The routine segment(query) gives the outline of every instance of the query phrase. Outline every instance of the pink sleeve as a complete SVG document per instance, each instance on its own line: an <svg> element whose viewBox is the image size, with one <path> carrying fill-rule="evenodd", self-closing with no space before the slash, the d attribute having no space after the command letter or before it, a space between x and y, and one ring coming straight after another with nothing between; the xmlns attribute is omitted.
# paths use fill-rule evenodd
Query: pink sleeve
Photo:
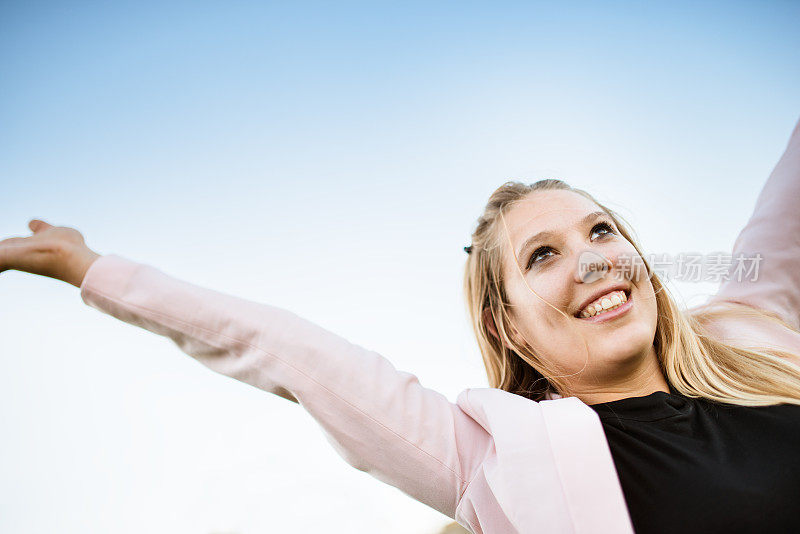
<svg viewBox="0 0 800 534"><path fill-rule="evenodd" d="M762 260L745 260L739 274L723 282L718 292L710 301L734 301L776 313L796 329L800 328L800 122L798 122L789 140L788 146L769 177L756 202L755 208L748 222L736 239L733 250L733 266L737 265L737 256L754 259L756 254L760 254ZM735 275L733 268L729 274Z"/></svg>
<svg viewBox="0 0 800 534"><path fill-rule="evenodd" d="M327 439L350 465L400 489L416 499L451 517L472 473L490 445L490 436L481 426L441 394L421 386L415 376L396 370L388 360L284 309L241 299L180 281L152 267L110 254L94 261L80 287L83 302L121 320L172 339L180 349L213 370L271 393L290 392L322 427Z"/></svg>

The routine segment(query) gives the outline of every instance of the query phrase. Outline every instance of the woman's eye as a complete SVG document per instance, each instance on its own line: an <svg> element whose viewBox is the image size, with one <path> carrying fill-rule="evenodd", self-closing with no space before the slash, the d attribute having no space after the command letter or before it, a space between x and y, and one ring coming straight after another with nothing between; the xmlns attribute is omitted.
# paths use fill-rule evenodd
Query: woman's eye
<svg viewBox="0 0 800 534"><path fill-rule="evenodd" d="M530 269L535 264L544 261L548 258L555 255L554 250L548 246L542 246L533 251L527 263L527 268ZM593 240L608 234L613 234L616 232L609 222L600 222L592 227L590 238Z"/></svg>
<svg viewBox="0 0 800 534"><path fill-rule="evenodd" d="M597 223L592 229L591 234L591 239L594 239L596 234L600 236L607 234L613 234L614 231L610 224L605 222Z"/></svg>
<svg viewBox="0 0 800 534"><path fill-rule="evenodd" d="M533 252L530 258L528 263L528 267L532 266L535 263L542 261L548 257L548 256L553 254L553 250L548 247L540 247Z"/></svg>

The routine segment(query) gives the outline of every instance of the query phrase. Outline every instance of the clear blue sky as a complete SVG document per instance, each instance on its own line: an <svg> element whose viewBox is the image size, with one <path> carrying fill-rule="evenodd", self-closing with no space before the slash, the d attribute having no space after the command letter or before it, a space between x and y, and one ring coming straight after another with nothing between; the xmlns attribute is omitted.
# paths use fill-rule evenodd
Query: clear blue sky
<svg viewBox="0 0 800 534"><path fill-rule="evenodd" d="M4 2L0 3L0 236L27 235L26 222L33 217L79 228L94 249L149 263L176 276L243 297L286 307L376 351L453 399L461 388L486 385L477 349L468 332L460 292L464 245L489 194L504 181L560 177L592 192L630 219L649 252L728 250L800 114L800 5L796 2L496 2L404 3L118 2ZM19 532L259 532L276 525L285 531L434 533L447 519L346 465L331 449L314 422L299 407L207 371L166 341L84 307L74 287L10 271L0 275L0 419L5 437L0 444L0 531ZM714 288L692 284L675 288L687 302L702 297Z"/></svg>

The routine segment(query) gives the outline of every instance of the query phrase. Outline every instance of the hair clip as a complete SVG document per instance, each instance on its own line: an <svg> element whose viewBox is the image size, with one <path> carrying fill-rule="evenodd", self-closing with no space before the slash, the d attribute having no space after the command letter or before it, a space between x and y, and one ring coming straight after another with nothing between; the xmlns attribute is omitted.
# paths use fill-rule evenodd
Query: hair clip
<svg viewBox="0 0 800 534"><path fill-rule="evenodd" d="M463 247L465 252L468 254L470 254L472 251L472 245L467 246Z"/></svg>

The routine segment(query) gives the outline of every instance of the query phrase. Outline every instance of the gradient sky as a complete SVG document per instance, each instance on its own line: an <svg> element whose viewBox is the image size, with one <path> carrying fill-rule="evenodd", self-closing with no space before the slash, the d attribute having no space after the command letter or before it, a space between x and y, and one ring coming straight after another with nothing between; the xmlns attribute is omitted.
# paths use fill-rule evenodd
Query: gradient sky
<svg viewBox="0 0 800 534"><path fill-rule="evenodd" d="M591 192L627 217L650 252L729 250L800 114L800 2L466 2L340 3L180 2L30 2L0 1L0 236L28 235L26 222L34 217L80 229L93 249L148 263L180 278L249 299L285 307L381 354L452 399L465 387L484 387L487 382L462 304L463 248L490 193L505 181L560 177ZM164 339L85 307L75 287L19 272L0 273L0 425L0 529L4 532L241 533L262 532L435 533L448 519L349 466L334 452L315 423L300 407L209 371ZM683 283L673 289L688 304L704 300L714 285Z"/></svg>

